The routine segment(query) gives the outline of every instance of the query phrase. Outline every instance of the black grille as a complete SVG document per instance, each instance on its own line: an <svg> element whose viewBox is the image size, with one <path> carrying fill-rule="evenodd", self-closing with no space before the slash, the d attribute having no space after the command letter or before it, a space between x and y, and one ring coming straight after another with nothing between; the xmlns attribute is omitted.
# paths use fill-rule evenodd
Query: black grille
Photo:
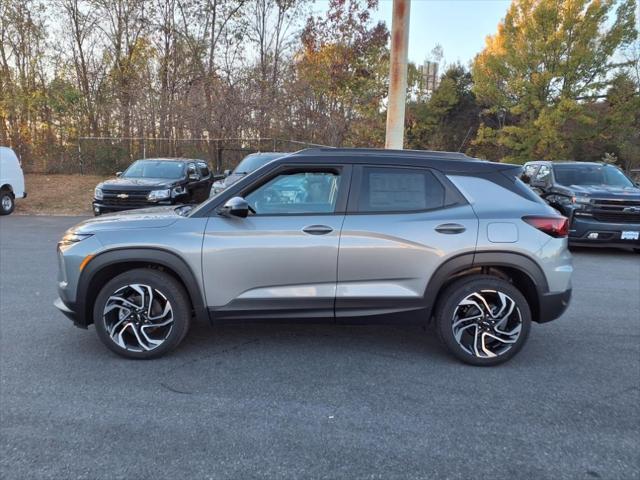
<svg viewBox="0 0 640 480"><path fill-rule="evenodd" d="M622 199L596 199L592 201L597 207L601 207L605 208L610 207L614 207L623 208L631 206L635 206L640 207L640 200Z"/></svg>
<svg viewBox="0 0 640 480"><path fill-rule="evenodd" d="M151 203L146 199L151 190L120 191L116 190L103 190L103 198L102 202L104 205L123 206L143 206L148 205Z"/></svg>
<svg viewBox="0 0 640 480"><path fill-rule="evenodd" d="M640 223L640 213L634 214L619 212L601 212L594 212L593 216L596 220L601 222L616 223Z"/></svg>

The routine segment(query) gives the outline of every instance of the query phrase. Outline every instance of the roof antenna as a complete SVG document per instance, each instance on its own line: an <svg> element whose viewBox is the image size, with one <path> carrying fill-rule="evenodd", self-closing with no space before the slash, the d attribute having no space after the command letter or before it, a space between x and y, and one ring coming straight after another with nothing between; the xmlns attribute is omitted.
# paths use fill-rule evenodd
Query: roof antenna
<svg viewBox="0 0 640 480"><path fill-rule="evenodd" d="M456 151L460 153L468 138L472 130L473 126L470 126L458 150Z"/></svg>

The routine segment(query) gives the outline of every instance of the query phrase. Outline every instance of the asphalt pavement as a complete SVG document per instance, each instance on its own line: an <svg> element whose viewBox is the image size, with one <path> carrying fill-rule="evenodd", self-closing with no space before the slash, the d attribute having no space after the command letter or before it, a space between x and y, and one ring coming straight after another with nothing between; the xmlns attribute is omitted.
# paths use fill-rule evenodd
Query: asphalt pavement
<svg viewBox="0 0 640 480"><path fill-rule="evenodd" d="M416 327L304 325L195 326L182 346L170 355L153 361L129 361L116 356L99 343L94 329L77 329L51 305L56 296L56 243L63 231L81 218L12 216L0 218L0 478L5 479L215 479L219 478L366 479L635 479L640 478L640 255L616 250L576 250L573 300L569 310L556 322L534 326L524 351L504 366L477 369L460 363L445 353L434 336Z"/></svg>

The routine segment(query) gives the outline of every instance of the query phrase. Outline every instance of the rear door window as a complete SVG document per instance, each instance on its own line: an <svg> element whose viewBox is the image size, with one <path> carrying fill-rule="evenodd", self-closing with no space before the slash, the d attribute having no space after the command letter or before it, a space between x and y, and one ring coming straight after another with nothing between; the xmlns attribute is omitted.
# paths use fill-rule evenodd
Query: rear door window
<svg viewBox="0 0 640 480"><path fill-rule="evenodd" d="M445 204L445 188L431 171L424 169L401 168L387 167L363 167L362 171L357 208L359 212L371 213L376 212L414 212L442 208Z"/></svg>

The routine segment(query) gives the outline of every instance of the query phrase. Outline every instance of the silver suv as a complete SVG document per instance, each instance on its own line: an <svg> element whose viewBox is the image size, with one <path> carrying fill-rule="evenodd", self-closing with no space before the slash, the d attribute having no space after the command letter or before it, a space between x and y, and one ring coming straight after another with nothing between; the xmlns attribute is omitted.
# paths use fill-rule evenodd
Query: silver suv
<svg viewBox="0 0 640 480"><path fill-rule="evenodd" d="M185 337L192 319L213 323L265 319L303 322L322 321L341 323L409 322L434 325L446 348L461 360L474 365L494 365L512 358L525 343L532 322L544 323L561 316L570 301L572 264L567 247L567 222L518 179L521 167L481 161L456 153L347 149L311 149L270 162L197 207L161 207L93 218L70 229L59 243L59 296L56 306L82 328L94 323L100 339L114 352L130 358L155 358L176 347Z"/></svg>

